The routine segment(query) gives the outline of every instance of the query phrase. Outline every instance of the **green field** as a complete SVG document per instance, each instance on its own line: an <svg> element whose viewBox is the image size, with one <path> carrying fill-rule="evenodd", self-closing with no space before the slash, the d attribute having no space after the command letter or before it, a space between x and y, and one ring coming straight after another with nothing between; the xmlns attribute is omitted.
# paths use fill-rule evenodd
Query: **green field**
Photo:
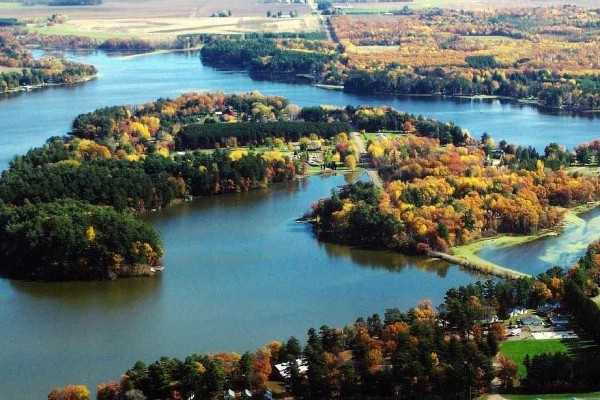
<svg viewBox="0 0 600 400"><path fill-rule="evenodd" d="M0 0L0 9L11 9L18 8L22 6L21 3L11 2L1 2Z"/></svg>
<svg viewBox="0 0 600 400"><path fill-rule="evenodd" d="M576 340L565 340L555 339L541 340L528 339L522 340L505 341L500 344L500 351L514 361L518 363L519 369L519 377L526 377L526 369L522 362L527 354L531 357L538 354L562 352L569 353L572 357L577 357L583 353L587 353L591 351L597 352L599 348L590 341Z"/></svg>

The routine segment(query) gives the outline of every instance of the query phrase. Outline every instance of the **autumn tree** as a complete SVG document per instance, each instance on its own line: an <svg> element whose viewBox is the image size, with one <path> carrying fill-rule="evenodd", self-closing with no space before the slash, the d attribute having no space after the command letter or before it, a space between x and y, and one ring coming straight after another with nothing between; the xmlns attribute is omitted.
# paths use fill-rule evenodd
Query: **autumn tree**
<svg viewBox="0 0 600 400"><path fill-rule="evenodd" d="M90 400L90 393L88 389L83 385L69 385L63 388L56 388L51 391L48 395L48 400Z"/></svg>

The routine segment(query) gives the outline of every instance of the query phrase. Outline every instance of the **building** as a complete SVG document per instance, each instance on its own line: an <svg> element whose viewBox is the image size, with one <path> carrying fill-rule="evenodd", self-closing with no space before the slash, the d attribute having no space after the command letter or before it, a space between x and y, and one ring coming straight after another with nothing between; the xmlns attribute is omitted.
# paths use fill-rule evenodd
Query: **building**
<svg viewBox="0 0 600 400"><path fill-rule="evenodd" d="M510 318L525 314L527 311L527 309L523 307L519 306L518 306L511 310L510 310L508 314Z"/></svg>
<svg viewBox="0 0 600 400"><path fill-rule="evenodd" d="M277 372L281 379L285 379L289 377L288 368L289 363L282 363L274 365ZM301 375L305 375L308 369L308 367L305 361L301 359L296 359L296 362L298 366L299 371Z"/></svg>
<svg viewBox="0 0 600 400"><path fill-rule="evenodd" d="M543 325L543 319L536 315L533 315L528 317L521 319L521 323L526 326L539 326Z"/></svg>

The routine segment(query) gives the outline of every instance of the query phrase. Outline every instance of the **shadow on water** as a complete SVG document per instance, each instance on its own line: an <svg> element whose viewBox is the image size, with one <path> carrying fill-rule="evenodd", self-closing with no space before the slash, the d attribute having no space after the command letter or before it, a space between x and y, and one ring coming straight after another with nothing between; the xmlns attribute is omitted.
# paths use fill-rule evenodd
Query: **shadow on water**
<svg viewBox="0 0 600 400"><path fill-rule="evenodd" d="M452 265L446 262L417 256L409 256L388 250L376 250L351 247L328 243L320 242L321 247L325 249L329 257L334 259L347 258L351 259L353 264L364 268L377 269L384 269L390 272L399 273L408 268L417 268L423 271L434 273L443 278L447 275L448 271Z"/></svg>
<svg viewBox="0 0 600 400"><path fill-rule="evenodd" d="M45 282L28 282L12 280L7 280L12 288L23 294L35 299L51 299L55 303L71 307L87 308L91 306L110 309L125 304L133 304L155 298L160 297L163 289L162 273L152 277L146 277L130 278L113 281L86 281L56 282L49 283Z"/></svg>

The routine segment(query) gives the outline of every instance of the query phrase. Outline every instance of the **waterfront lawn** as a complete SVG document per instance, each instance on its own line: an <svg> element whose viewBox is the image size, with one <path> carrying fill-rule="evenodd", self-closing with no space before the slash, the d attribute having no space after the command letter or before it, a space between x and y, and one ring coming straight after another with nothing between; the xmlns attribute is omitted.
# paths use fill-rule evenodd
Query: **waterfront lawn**
<svg viewBox="0 0 600 400"><path fill-rule="evenodd" d="M522 362L527 354L531 357L538 354L562 352L567 353L576 358L591 352L598 353L599 349L597 345L590 341L575 339L568 340L554 339L543 340L527 339L522 340L513 340L500 343L500 351L518 364L519 377L526 377L526 369Z"/></svg>

